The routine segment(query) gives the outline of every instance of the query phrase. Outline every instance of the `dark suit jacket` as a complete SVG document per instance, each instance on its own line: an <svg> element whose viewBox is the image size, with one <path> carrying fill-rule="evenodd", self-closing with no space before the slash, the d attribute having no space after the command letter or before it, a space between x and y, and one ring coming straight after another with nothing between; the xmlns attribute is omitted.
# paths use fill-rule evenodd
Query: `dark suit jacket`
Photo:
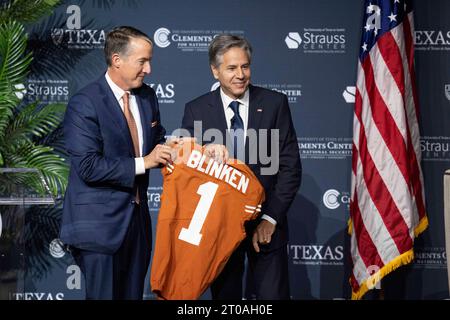
<svg viewBox="0 0 450 320"><path fill-rule="evenodd" d="M249 143L248 137L246 143L246 162L258 178L265 189L266 200L262 208L262 214L266 214L277 221L277 227L271 243L266 246L261 246L262 250L272 250L286 244L288 240L287 212L291 203L295 197L301 181L301 165L296 133L292 122L291 115L286 95L271 90L249 85L249 110L247 131L251 129L279 129L279 171L272 175L261 175L261 169L270 165L264 165L258 156L256 163L249 163L251 153L256 154L255 148L259 143L260 138L258 135L258 143ZM223 104L221 99L220 87L216 90L206 94L186 104L182 123L182 127L190 132L191 136L196 136L198 141L202 141L203 144L210 143L216 143L225 144L225 141L215 140L205 141L194 132L194 121L201 121L201 135L208 129L217 128L224 138L227 134L227 127ZM251 236L259 220L247 225L247 234ZM271 134L268 130L267 151L271 151Z"/></svg>
<svg viewBox="0 0 450 320"><path fill-rule="evenodd" d="M64 133L67 152L70 156L70 172L69 181L65 196L60 238L63 242L81 249L105 253L114 253L122 243L134 209L136 187L138 187L141 205L148 214L147 193L149 170L144 174L136 177L134 154L132 140L124 114L104 76L85 87L70 99L64 121ZM143 132L143 155L147 155L157 144L163 142L165 131L161 124L157 98L153 89L144 84L138 89L133 90L139 108Z"/></svg>

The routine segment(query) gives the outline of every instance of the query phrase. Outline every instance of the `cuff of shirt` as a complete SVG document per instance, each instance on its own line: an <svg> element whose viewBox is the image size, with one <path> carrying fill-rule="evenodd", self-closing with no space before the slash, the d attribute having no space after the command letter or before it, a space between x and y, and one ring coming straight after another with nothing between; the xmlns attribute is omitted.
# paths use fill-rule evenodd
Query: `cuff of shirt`
<svg viewBox="0 0 450 320"><path fill-rule="evenodd" d="M266 220L270 222L275 225L277 224L277 221L272 218L269 216L265 214L264 213L261 217L261 218Z"/></svg>
<svg viewBox="0 0 450 320"><path fill-rule="evenodd" d="M138 158L135 158L135 173L136 175L140 175L145 173L145 167L144 158L142 157Z"/></svg>

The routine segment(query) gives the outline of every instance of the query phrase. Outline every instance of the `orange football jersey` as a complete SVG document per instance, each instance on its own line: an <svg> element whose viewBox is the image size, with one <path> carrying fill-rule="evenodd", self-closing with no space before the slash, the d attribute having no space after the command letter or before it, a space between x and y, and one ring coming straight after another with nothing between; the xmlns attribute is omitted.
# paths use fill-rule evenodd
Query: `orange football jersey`
<svg viewBox="0 0 450 320"><path fill-rule="evenodd" d="M204 155L201 146L193 143L186 143L178 148L176 160L162 169L163 181L163 191L161 197L161 205L157 223L155 247L151 271L151 287L160 299L197 299L209 286L221 271L233 251L246 236L244 222L256 218L259 214L265 197L263 188L255 175L245 164L232 158L225 164L220 164Z"/></svg>

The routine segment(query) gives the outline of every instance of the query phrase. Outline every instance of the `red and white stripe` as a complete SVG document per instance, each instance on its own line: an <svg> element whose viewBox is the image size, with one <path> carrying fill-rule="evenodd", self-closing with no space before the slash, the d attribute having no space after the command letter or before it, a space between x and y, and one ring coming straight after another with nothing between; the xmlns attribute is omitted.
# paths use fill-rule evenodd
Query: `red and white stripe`
<svg viewBox="0 0 450 320"><path fill-rule="evenodd" d="M258 206L245 205L245 210L244 208L245 213L249 213L253 215L255 214L258 215L261 211L261 204L256 205Z"/></svg>
<svg viewBox="0 0 450 320"><path fill-rule="evenodd" d="M403 23L380 37L362 63L359 63L353 129L353 146L351 204L350 212L352 225L351 250L353 269L351 284L354 293L358 292L373 270L380 270L398 257L412 249L417 226L425 216L425 201L421 166L420 135L418 123L418 104L414 78L413 55L414 51L412 39L413 31L412 12Z"/></svg>

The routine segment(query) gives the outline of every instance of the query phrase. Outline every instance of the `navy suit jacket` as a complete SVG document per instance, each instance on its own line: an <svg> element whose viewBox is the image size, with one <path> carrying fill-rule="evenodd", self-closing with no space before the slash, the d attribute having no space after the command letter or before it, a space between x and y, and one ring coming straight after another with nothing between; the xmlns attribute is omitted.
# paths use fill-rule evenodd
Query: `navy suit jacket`
<svg viewBox="0 0 450 320"><path fill-rule="evenodd" d="M261 174L261 169L271 165L264 165L258 156L256 163L249 163L249 149L255 146L255 143L249 143L248 136L246 143L246 154L245 161L249 167L255 174L265 189L266 199L262 207L262 214L266 214L277 221L277 226L270 245L261 245L261 250L266 251L279 248L287 243L288 239L287 211L296 195L301 181L301 165L296 133L294 128L286 95L271 90L249 85L249 109L247 131L252 130L268 129L267 150L271 151L271 134L270 129L279 129L279 169L276 174L268 175ZM198 135L194 130L194 121L201 121L201 135L207 130L214 128L219 130L225 138L227 134L227 125L219 87L214 91L201 96L186 104L182 123L182 127L190 132L191 136ZM253 221L247 224L247 235L252 236L254 228L260 220ZM206 141L197 136L197 141L202 141L203 144L210 143L216 143L225 144L225 141L218 141L214 140ZM258 136L258 145L260 137Z"/></svg>
<svg viewBox="0 0 450 320"><path fill-rule="evenodd" d="M123 240L135 206L135 194L138 186L141 206L148 215L147 193L149 170L143 175L135 176L135 159L131 135L123 112L104 76L83 88L70 99L64 119L64 132L66 149L70 157L70 175L64 201L60 238L64 243L81 249L112 254L119 248ZM155 145L164 141L165 130L161 124L157 98L153 89L144 84L138 89L132 90L139 108L143 133L143 155L150 153Z"/></svg>

